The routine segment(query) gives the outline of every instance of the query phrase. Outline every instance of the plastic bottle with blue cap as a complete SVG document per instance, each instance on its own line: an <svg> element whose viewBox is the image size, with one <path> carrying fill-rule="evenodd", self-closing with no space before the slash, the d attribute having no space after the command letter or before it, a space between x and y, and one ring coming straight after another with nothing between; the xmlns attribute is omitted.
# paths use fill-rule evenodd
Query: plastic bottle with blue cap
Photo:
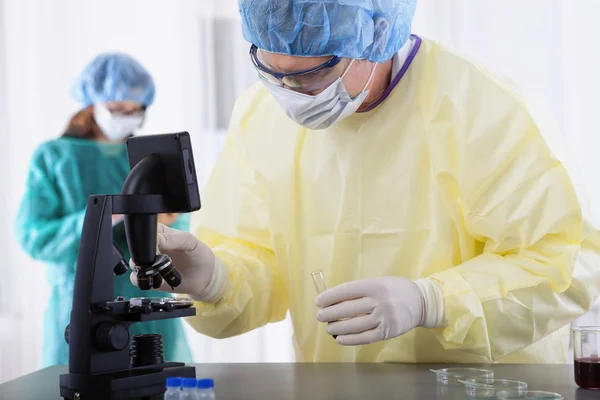
<svg viewBox="0 0 600 400"><path fill-rule="evenodd" d="M196 385L197 387L197 380L193 378L182 378L182 391L180 396L180 400L198 400Z"/></svg>
<svg viewBox="0 0 600 400"><path fill-rule="evenodd" d="M177 377L169 377L166 381L166 391L164 395L164 400L180 400L181 391L182 379Z"/></svg>
<svg viewBox="0 0 600 400"><path fill-rule="evenodd" d="M197 400L216 400L214 389L214 379L200 379L197 383Z"/></svg>

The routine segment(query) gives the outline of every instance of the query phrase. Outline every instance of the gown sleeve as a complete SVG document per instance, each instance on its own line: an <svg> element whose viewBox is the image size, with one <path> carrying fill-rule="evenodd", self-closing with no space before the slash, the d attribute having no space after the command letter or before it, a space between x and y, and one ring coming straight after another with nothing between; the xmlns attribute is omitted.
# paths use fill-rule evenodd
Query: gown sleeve
<svg viewBox="0 0 600 400"><path fill-rule="evenodd" d="M40 148L34 155L31 161L26 182L26 189L18 210L15 223L17 240L23 249L34 259L52 263L64 262L66 256L73 254L77 256L85 214L85 209L75 211L65 215L60 212L60 198L56 183L60 178L54 176L51 170L51 166L58 162L51 153Z"/></svg>
<svg viewBox="0 0 600 400"><path fill-rule="evenodd" d="M270 323L284 320L288 309L288 301L276 261L272 244L269 221L264 198L247 157L245 143L245 115L247 109L253 109L252 98L247 92L236 104L229 133L223 150L203 193L203 207L199 217L200 227L197 234L198 238L209 246L228 269L230 279L224 298L216 304L196 304L197 315L188 321L197 331L213 337L220 338L241 334Z"/></svg>
<svg viewBox="0 0 600 400"><path fill-rule="evenodd" d="M455 108L452 138L454 153L447 156L455 164L441 175L446 183L453 181L458 191L452 201L460 210L468 233L481 248L479 255L453 268L435 274L429 277L443 289L446 326L435 331L445 349L469 352L496 361L509 354L525 348L563 327L588 311L600 292L600 234L576 189L569 169L556 155L548 139L556 137L558 131L552 123L541 122L512 92L490 84L489 77L476 72L469 79L469 87L464 89L461 102Z"/></svg>

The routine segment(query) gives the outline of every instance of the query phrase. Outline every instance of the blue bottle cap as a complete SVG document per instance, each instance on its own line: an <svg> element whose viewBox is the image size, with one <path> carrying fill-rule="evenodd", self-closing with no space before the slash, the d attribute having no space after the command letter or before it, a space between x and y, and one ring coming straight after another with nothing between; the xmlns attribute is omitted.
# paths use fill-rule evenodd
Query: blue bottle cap
<svg viewBox="0 0 600 400"><path fill-rule="evenodd" d="M202 379L197 381L197 388L200 389L209 389L214 388L214 380L212 379Z"/></svg>
<svg viewBox="0 0 600 400"><path fill-rule="evenodd" d="M183 378L182 381L182 387L185 388L195 388L196 386L196 379L192 378Z"/></svg>
<svg viewBox="0 0 600 400"><path fill-rule="evenodd" d="M182 378L178 377L168 377L166 381L166 387L169 388L177 387L178 388L181 386L182 382Z"/></svg>

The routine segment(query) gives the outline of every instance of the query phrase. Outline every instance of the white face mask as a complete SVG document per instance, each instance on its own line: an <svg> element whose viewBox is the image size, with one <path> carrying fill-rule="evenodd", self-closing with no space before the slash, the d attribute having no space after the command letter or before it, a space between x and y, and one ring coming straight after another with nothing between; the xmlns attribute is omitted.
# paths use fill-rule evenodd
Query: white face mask
<svg viewBox="0 0 600 400"><path fill-rule="evenodd" d="M115 115L103 104L94 104L94 118L99 127L108 139L115 142L122 141L140 128L145 117L141 115Z"/></svg>
<svg viewBox="0 0 600 400"><path fill-rule="evenodd" d="M264 82L270 92L285 111L289 118L301 125L314 130L326 129L336 122L340 121L355 113L364 102L369 93L366 89L369 85L374 75L377 66L376 62L370 76L362 91L356 97L351 98L346 89L342 80L352 65L355 60L353 60L344 74L326 89L322 92L315 96L312 96L300 93L272 84L268 82Z"/></svg>

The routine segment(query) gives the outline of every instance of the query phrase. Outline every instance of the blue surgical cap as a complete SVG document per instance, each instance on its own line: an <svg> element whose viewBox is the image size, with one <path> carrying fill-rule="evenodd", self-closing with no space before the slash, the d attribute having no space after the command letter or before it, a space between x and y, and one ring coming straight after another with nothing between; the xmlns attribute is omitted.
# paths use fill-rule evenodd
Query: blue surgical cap
<svg viewBox="0 0 600 400"><path fill-rule="evenodd" d="M411 32L411 25L416 9L416 0L238 0L245 39L265 51L295 56L321 56L334 55L347 58L367 59L374 62L384 62L392 58L409 39Z"/></svg>
<svg viewBox="0 0 600 400"><path fill-rule="evenodd" d="M98 103L104 103L110 101L135 101L149 107L153 102L155 95L155 86L152 78L145 68L128 55L120 53L109 53L99 55L90 62L75 82L72 91L73 97L85 107Z"/></svg>

